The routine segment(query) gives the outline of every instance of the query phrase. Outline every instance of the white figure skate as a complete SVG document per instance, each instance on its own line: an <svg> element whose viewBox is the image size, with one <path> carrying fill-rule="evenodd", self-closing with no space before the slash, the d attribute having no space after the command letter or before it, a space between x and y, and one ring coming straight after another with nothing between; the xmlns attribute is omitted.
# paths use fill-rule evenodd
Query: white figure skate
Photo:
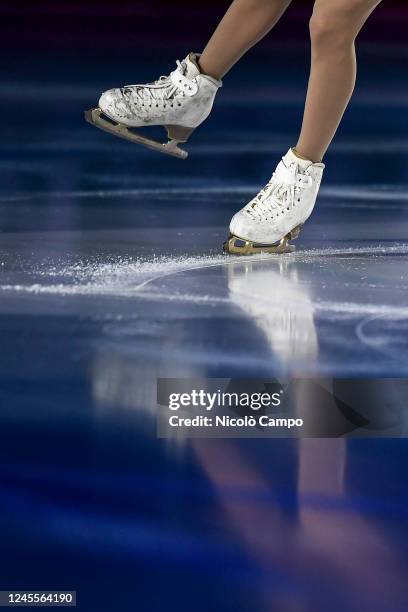
<svg viewBox="0 0 408 612"><path fill-rule="evenodd" d="M192 133L210 114L217 91L222 86L222 82L200 72L197 54L190 53L182 62L177 61L177 68L168 76L163 76L152 83L137 85L129 85L104 92L99 101L99 107L86 111L85 117L88 122L110 133L160 152L184 159L189 155L177 145L186 142ZM131 128L148 126L161 126L165 128L169 139L165 144L133 132Z"/></svg>
<svg viewBox="0 0 408 612"><path fill-rule="evenodd" d="M289 244L289 240L298 238L302 226L312 213L317 197L324 169L324 164L303 160L297 157L291 149L282 159L267 185L259 192L257 196L232 218L230 226L230 237L224 244L224 251L231 254L246 255L263 252L270 253L286 253L294 251L295 247Z"/></svg>

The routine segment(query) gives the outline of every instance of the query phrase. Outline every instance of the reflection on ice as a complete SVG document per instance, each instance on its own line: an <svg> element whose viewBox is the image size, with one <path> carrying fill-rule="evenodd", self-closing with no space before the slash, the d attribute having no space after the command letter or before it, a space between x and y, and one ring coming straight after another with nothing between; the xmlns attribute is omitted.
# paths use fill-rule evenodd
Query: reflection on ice
<svg viewBox="0 0 408 612"><path fill-rule="evenodd" d="M292 512L279 501L279 466L271 470L254 460L255 453L237 441L195 439L191 441L197 461L218 495L218 502L228 528L239 538L249 555L261 570L263 578L259 583L261 601L257 609L267 612L287 612L322 609L327 589L342 608L348 609L346 593L352 592L355 610L383 611L385 597L390 610L402 610L406 596L405 575L399 559L376 521L353 505L353 495L349 491L346 473L348 448L344 440L300 440L297 444L296 494L292 502L295 506ZM270 581L277 569L287 580L297 584L297 589L286 589L284 581ZM260 455L262 442L257 441L256 454ZM373 575L382 577L373 582Z"/></svg>
<svg viewBox="0 0 408 612"><path fill-rule="evenodd" d="M291 261L278 259L267 266L255 262L237 263L228 268L228 286L232 303L240 307L245 314L252 319L256 326L261 330L277 360L283 364L292 365L296 363L306 361L310 363L315 361L318 353L318 340L314 320L314 307L310 289L307 285L301 284L295 262Z"/></svg>

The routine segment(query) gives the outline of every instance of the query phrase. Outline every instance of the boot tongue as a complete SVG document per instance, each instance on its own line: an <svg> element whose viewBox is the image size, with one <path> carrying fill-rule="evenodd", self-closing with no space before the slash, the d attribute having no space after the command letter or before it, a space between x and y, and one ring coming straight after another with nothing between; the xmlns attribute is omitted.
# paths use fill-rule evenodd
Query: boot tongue
<svg viewBox="0 0 408 612"><path fill-rule="evenodd" d="M192 80L193 79L201 73L200 69L198 65L197 58L196 54L192 53L191 53L186 57L185 61L186 69L185 75L188 79Z"/></svg>

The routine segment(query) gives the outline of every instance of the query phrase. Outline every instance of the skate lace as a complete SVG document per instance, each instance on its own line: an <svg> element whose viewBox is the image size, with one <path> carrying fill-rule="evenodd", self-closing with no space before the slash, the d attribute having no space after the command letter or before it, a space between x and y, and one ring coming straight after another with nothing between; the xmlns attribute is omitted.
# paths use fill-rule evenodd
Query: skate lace
<svg viewBox="0 0 408 612"><path fill-rule="evenodd" d="M125 99L131 104L140 104L150 106L154 104L166 107L167 102L171 107L176 103L175 99L177 95L186 96L185 89L193 91L193 81L186 76L187 66L185 62L177 61L177 68L169 75L160 76L157 80L147 84L139 84L125 85L122 89L122 93ZM182 106L178 100L177 105Z"/></svg>
<svg viewBox="0 0 408 612"><path fill-rule="evenodd" d="M311 184L312 178L307 174L303 174L299 173L297 164L293 163L288 167L284 166L275 171L270 180L248 204L243 211L253 219L262 220L273 217L275 213L283 214L295 206L300 200L300 194L303 189Z"/></svg>

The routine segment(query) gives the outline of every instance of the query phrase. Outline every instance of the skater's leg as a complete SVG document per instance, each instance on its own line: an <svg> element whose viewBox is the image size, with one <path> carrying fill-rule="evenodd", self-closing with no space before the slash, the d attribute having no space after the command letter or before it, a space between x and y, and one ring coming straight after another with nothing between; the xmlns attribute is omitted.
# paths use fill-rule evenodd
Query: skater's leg
<svg viewBox="0 0 408 612"><path fill-rule="evenodd" d="M296 146L296 152L307 159L317 162L322 159L334 136L353 92L356 74L355 39L368 17L381 0L316 0L310 26L312 48L311 71L302 128L299 140Z"/></svg>
<svg viewBox="0 0 408 612"><path fill-rule="evenodd" d="M220 80L228 71L245 53L249 49L268 33L280 18L292 0L234 0L204 50L199 61L202 72Z"/></svg>
<svg viewBox="0 0 408 612"><path fill-rule="evenodd" d="M86 112L86 119L91 123L111 133L154 149L180 157L188 156L176 144L186 142L194 131L210 114L217 91L222 85L221 77L243 54L272 28L292 0L234 0L231 6L202 54L191 53L181 62L177 62L177 68L167 77L162 76L158 80L144 84L118 87L103 92L99 100L98 107ZM131 133L128 128L162 126L166 129L169 142L161 143L137 134Z"/></svg>

